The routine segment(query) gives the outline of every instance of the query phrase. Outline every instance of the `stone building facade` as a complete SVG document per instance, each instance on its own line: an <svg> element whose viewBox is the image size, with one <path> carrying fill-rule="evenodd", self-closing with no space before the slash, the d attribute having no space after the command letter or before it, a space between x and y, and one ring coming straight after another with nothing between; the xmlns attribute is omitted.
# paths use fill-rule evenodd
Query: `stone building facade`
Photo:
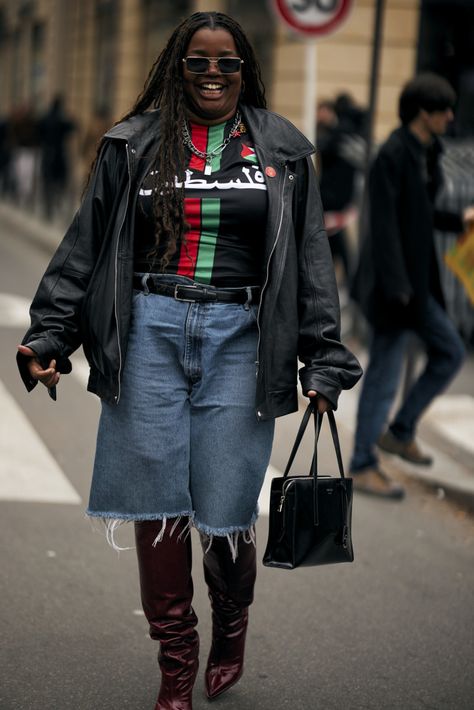
<svg viewBox="0 0 474 710"><path fill-rule="evenodd" d="M125 113L142 87L150 66L162 47L170 31L180 19L195 10L223 10L234 16L241 22L253 41L262 64L270 107L303 128L304 70L305 50L303 41L283 28L275 18L268 0L91 0L0 0L0 115L6 115L18 104L29 103L38 111L43 110L58 92L64 97L83 134L98 115L111 122ZM453 11L474 4L468 0L386 0L378 100L375 124L375 139L381 139L396 123L397 97L401 86L420 66L419 40L423 17L434 7L446 6L446 17L452 17ZM330 98L343 91L348 92L363 106L368 100L370 63L376 0L355 0L351 13L339 31L317 42L317 98Z"/></svg>

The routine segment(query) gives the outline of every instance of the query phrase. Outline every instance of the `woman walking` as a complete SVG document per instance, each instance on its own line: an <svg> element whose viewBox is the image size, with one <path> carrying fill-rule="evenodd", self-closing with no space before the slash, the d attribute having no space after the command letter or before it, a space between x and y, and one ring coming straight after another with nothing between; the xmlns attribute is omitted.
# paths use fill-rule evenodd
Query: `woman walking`
<svg viewBox="0 0 474 710"><path fill-rule="evenodd" d="M70 371L69 355L82 343L91 368L89 389L102 397L102 408L88 514L105 520L111 537L118 522L134 521L142 601L152 637L160 642L161 685L155 710L190 710L197 669L199 644L192 598L190 526L196 527L202 539L205 577L212 606L213 638L204 678L209 699L229 689L242 675L248 609L253 599L256 570L255 529L258 497L270 456L275 417L297 410L297 358L305 364L299 373L304 394L316 398L320 412L335 406L341 389L351 387L361 375L358 363L340 342L337 292L311 158L313 147L288 121L266 110L258 63L241 27L226 14L194 13L177 27L152 69L144 89L130 113L104 136L83 204L45 274L32 305L32 325L19 348L19 366L28 389L39 380L51 389L56 387L61 373Z"/></svg>

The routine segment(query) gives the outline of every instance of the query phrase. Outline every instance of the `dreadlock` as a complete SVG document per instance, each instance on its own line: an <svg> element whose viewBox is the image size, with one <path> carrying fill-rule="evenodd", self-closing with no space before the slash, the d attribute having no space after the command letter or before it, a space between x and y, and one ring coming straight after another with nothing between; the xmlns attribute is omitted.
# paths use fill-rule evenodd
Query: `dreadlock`
<svg viewBox="0 0 474 710"><path fill-rule="evenodd" d="M186 117L182 77L182 61L194 32L204 27L212 29L221 28L226 30L233 36L239 55L244 61L242 68L242 102L261 108L266 108L265 92L258 63L253 50L241 26L228 15L218 12L196 12L182 22L173 32L151 69L142 91L130 112L123 117L122 121L153 108L160 108L160 136L152 167L153 181L153 206L156 228L156 241L154 250L150 256L156 256L159 247L163 255L160 260L160 266L164 270L177 248L177 242L184 237L188 227L184 214L184 176L186 164L186 153L181 137L181 129ZM176 176L182 186L176 188Z"/></svg>

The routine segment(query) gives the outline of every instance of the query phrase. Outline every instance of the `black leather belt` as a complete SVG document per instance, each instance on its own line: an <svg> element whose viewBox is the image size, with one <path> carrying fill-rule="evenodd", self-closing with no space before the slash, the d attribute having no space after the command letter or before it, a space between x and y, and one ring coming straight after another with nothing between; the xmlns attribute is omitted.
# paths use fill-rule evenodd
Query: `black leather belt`
<svg viewBox="0 0 474 710"><path fill-rule="evenodd" d="M146 281L146 286L143 282L143 276L133 276L133 288L139 290L172 297L179 301L188 302L224 302L244 304L258 304L260 299L260 287L244 287L232 289L221 289L203 285L191 284L187 285L182 283L165 283L149 275Z"/></svg>

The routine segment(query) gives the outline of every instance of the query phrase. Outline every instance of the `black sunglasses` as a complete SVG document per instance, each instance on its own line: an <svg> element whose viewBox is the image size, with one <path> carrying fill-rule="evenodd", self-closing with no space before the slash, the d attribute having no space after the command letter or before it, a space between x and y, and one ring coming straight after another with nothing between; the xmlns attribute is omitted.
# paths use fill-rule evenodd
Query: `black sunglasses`
<svg viewBox="0 0 474 710"><path fill-rule="evenodd" d="M243 60L237 57L211 57L189 56L182 59L183 62L190 73L199 74L204 74L208 72L212 63L216 64L221 74L230 74L239 72L243 63Z"/></svg>

